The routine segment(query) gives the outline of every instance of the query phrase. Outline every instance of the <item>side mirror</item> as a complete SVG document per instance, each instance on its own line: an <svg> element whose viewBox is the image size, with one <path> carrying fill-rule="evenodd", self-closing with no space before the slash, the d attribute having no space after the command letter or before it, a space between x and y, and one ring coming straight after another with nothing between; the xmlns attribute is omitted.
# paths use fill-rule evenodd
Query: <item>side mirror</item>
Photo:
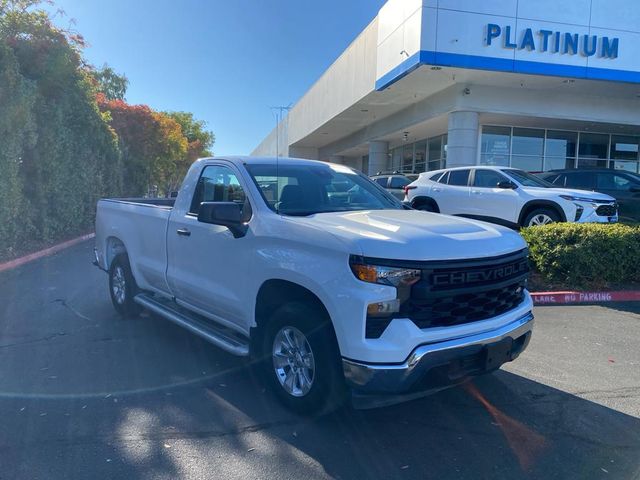
<svg viewBox="0 0 640 480"><path fill-rule="evenodd" d="M506 181L502 181L497 184L497 188L504 189L509 189L514 190L518 188L516 184L515 183L511 181L505 180Z"/></svg>
<svg viewBox="0 0 640 480"><path fill-rule="evenodd" d="M234 202L202 202L198 214L198 221L204 223L218 225L227 227L236 238L243 237L246 233L248 228L243 219L242 205Z"/></svg>

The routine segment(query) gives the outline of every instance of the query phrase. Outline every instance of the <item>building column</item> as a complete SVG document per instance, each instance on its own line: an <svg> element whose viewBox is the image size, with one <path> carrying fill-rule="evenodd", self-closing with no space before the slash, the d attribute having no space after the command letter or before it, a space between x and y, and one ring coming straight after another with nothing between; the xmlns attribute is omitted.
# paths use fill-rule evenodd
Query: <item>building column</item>
<svg viewBox="0 0 640 480"><path fill-rule="evenodd" d="M459 111L449 113L448 122L447 167L467 166L476 165L477 161L479 132L479 116L478 112Z"/></svg>
<svg viewBox="0 0 640 480"><path fill-rule="evenodd" d="M378 172L382 172L389 169L388 142L382 141L371 141L369 144L369 155L368 172L365 172L369 175L374 175Z"/></svg>
<svg viewBox="0 0 640 480"><path fill-rule="evenodd" d="M341 155L331 155L329 158L329 162L339 164L345 164L345 157Z"/></svg>

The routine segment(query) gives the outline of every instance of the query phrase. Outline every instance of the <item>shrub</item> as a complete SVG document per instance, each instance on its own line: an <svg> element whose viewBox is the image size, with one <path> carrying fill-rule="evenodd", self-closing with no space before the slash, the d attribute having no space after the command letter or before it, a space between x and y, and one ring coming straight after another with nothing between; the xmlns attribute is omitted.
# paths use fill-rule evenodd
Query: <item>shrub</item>
<svg viewBox="0 0 640 480"><path fill-rule="evenodd" d="M622 286L640 281L640 227L623 225L558 223L540 227L528 227L520 232L529 245L533 271L539 273L546 285L561 285L567 288Z"/></svg>

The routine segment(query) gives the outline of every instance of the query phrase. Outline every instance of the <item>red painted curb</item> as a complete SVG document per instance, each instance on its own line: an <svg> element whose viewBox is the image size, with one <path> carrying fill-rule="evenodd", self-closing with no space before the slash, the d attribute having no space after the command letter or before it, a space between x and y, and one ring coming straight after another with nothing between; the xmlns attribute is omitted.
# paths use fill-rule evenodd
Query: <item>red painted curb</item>
<svg viewBox="0 0 640 480"><path fill-rule="evenodd" d="M95 237L95 233L91 233L53 246L48 248L10 261L0 264L0 272L7 270L13 269L27 263L53 254L59 251Z"/></svg>
<svg viewBox="0 0 640 480"><path fill-rule="evenodd" d="M548 292L536 292L531 294L535 305L577 304L586 304L634 301L640 301L640 291L633 291L592 291L586 292L570 291Z"/></svg>

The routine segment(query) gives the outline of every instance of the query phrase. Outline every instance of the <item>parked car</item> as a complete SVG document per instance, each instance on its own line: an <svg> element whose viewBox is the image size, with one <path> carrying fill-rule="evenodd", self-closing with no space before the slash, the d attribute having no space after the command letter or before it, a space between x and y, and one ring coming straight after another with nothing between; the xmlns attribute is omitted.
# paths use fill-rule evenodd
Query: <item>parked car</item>
<svg viewBox="0 0 640 480"><path fill-rule="evenodd" d="M401 174L396 172L397 173L379 173L371 177L371 179L387 190L397 198L402 201L405 195L404 188L413 181L415 180L406 175Z"/></svg>
<svg viewBox="0 0 640 480"><path fill-rule="evenodd" d="M607 169L583 169L579 170L554 170L537 175L557 187L566 187L583 190L596 191L608 194L616 199L619 206L619 217L626 220L640 221L640 175L631 172Z"/></svg>
<svg viewBox="0 0 640 480"><path fill-rule="evenodd" d="M618 221L617 207L615 199L608 195L599 193L557 188L540 178L521 170L503 167L486 167L482 166L446 169L422 174L419 179L406 187L406 202L416 209L455 215L483 220L512 227L544 225L555 222L588 222L609 223Z"/></svg>
<svg viewBox="0 0 640 480"><path fill-rule="evenodd" d="M410 395L456 384L471 376L489 372L516 358L528 345L533 325L532 300L526 289L528 270L526 243L516 232L478 222L405 209L401 203L365 176L345 166L298 159L228 157L200 159L191 166L176 199L103 199L97 204L95 264L108 273L110 295L115 309L124 316L135 316L143 307L183 327L234 355L254 357L279 398L293 410L316 411L344 395L346 383L359 406L379 395ZM346 195L331 196L337 190Z"/></svg>

